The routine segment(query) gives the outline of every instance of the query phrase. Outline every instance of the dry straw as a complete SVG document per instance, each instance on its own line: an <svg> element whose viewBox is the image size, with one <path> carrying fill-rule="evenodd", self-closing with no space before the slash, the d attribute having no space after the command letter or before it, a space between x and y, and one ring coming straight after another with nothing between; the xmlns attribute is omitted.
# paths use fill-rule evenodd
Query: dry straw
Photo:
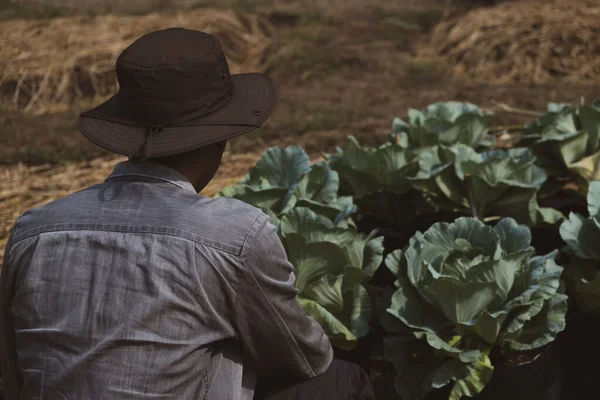
<svg viewBox="0 0 600 400"><path fill-rule="evenodd" d="M436 27L428 44L424 50L425 55L438 54L456 65L457 71L467 73L479 80L498 83L520 82L525 83L540 83L559 80L566 82L597 82L600 75L600 2L596 0L524 0L507 2L495 7L474 10L459 18L442 22Z"/></svg>
<svg viewBox="0 0 600 400"><path fill-rule="evenodd" d="M93 17L82 16L47 20L23 20L3 21L0 25L0 107L37 114L66 109L76 101L93 98L95 102L106 99L118 89L114 68L116 59L122 50L145 33L176 26L205 31L216 35L222 42L232 73L249 72L260 72L265 53L270 43L273 29L266 19L227 11L202 9L182 12L170 15L156 13L142 16L120 16L112 15Z"/></svg>

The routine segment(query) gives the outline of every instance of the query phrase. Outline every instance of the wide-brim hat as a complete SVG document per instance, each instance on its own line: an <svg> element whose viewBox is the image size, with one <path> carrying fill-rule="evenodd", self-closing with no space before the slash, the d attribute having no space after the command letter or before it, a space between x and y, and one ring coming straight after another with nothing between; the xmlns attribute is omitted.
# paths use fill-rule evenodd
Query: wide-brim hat
<svg viewBox="0 0 600 400"><path fill-rule="evenodd" d="M186 152L213 143L239 136L258 128L271 114L277 101L277 89L272 79L261 73L231 74L219 40L214 36L207 33L181 28L171 28L145 34L123 51L115 64L120 91L104 103L79 115L78 126L80 132L90 141L100 147L115 153L129 156L132 161L144 161L151 157L162 157Z"/></svg>

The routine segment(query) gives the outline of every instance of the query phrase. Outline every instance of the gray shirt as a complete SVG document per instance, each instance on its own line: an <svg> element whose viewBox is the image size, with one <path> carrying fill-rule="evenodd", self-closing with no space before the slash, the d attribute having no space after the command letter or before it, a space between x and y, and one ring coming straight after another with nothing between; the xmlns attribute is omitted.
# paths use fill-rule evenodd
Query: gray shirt
<svg viewBox="0 0 600 400"><path fill-rule="evenodd" d="M139 165L125 162L119 163L106 181L21 214L11 231L3 262L0 289L0 360L7 399L73 400L90 399L152 400L213 399L249 399L253 397L256 375L283 376L307 379L324 372L332 361L332 350L328 339L318 324L304 313L296 299L294 270L267 215L243 202L226 198L213 199L199 196L189 181L175 170L149 161Z"/></svg>

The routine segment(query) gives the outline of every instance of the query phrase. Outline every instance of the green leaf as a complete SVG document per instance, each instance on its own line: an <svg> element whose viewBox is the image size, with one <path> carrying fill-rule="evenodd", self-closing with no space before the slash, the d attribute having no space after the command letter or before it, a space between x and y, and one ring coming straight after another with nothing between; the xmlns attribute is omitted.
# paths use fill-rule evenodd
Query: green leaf
<svg viewBox="0 0 600 400"><path fill-rule="evenodd" d="M442 146L421 153L419 157L420 171L410 179L416 189L427 193L439 208L451 211L461 211L481 219L487 216L497 216L510 217L528 225L536 225L542 219L547 220L557 217L555 213L541 212L537 200L537 194L547 177L546 172L534 165L535 159L528 149L496 150L478 154L465 145L455 145L449 148Z"/></svg>
<svg viewBox="0 0 600 400"><path fill-rule="evenodd" d="M586 218L578 214L571 213L568 219L560 225L560 232L562 239L567 243L567 247L573 265L567 269L567 277L574 288L577 308L595 314L600 314L600 281L598 277L600 273L600 250L598 246L600 238L600 222L599 218L600 200L600 182L595 181L590 184L587 198L590 217Z"/></svg>
<svg viewBox="0 0 600 400"><path fill-rule="evenodd" d="M348 206L337 201L327 204L319 203L310 199L300 199L294 204L294 208L301 207L308 208L318 214L328 218L329 220L333 221L334 225L340 225L353 226L353 222L350 217L355 211L354 205Z"/></svg>
<svg viewBox="0 0 600 400"><path fill-rule="evenodd" d="M356 347L356 336L340 321L331 313L326 309L317 303L311 300L300 297L299 296L298 301L308 316L314 319L323 329L327 334L332 344L337 347L346 350L351 350Z"/></svg>
<svg viewBox="0 0 600 400"><path fill-rule="evenodd" d="M560 227L560 233L562 238L573 252L579 257L589 259L600 260L600 246L597 245L600 243L600 230L593 219L587 219L575 213L571 213L568 220L564 221Z"/></svg>
<svg viewBox="0 0 600 400"><path fill-rule="evenodd" d="M500 256L499 238L492 228L473 218L462 217L457 219L451 224L442 222L433 224L425 234L417 233L413 238L413 242L406 254L409 270L409 276L414 285L424 280L418 274L422 270L420 254L426 261L439 266L440 262L446 258L445 256L455 251L460 249L458 239L463 239L470 243L471 247L482 251L495 259ZM418 241L419 246L415 246Z"/></svg>
<svg viewBox="0 0 600 400"><path fill-rule="evenodd" d="M426 378L424 383L429 387L437 389L437 388L441 388L449 384L450 382L465 379L469 373L469 365L456 359L447 359L442 362L442 365Z"/></svg>
<svg viewBox="0 0 600 400"><path fill-rule="evenodd" d="M334 314L341 312L344 306L344 302L342 292L343 275L336 275L328 274L322 276L318 279L307 284L302 293L303 297L314 301L329 311Z"/></svg>
<svg viewBox="0 0 600 400"><path fill-rule="evenodd" d="M529 250L531 242L531 232L525 225L519 225L513 218L504 218L495 225L494 230L499 236L501 241L501 245L506 254L513 254L525 250Z"/></svg>
<svg viewBox="0 0 600 400"><path fill-rule="evenodd" d="M348 137L349 145L343 149L338 149L338 154L329 157L329 165L338 172L340 181L345 191L358 198L383 190L387 190L398 193L404 193L411 189L406 177L412 171L414 155L398 144L386 144L376 149L360 146L354 137Z"/></svg>
<svg viewBox="0 0 600 400"><path fill-rule="evenodd" d="M339 183L338 173L334 171L325 163L317 163L311 167L310 171L304 174L294 186L294 191L291 193L290 198L282 212L285 213L292 209L298 200L311 200L315 203L325 205L336 200ZM334 216L340 212L338 211Z"/></svg>
<svg viewBox="0 0 600 400"><path fill-rule="evenodd" d="M394 382L397 393L405 400L422 400L430 391L434 389L432 385L434 382L438 384L444 381L443 376L435 377L429 377L435 374L438 369L442 369L444 364L444 359L434 353L424 340L419 340L408 337L386 336L384 339L384 354L385 358L393 362L395 368L398 374ZM462 371L456 371L459 376Z"/></svg>
<svg viewBox="0 0 600 400"><path fill-rule="evenodd" d="M472 397L480 393L490 380L492 377L494 369L489 358L489 350L481 352L481 357L478 361L469 367L469 374L466 378L457 380L454 385L450 394L449 400L460 400L462 396Z"/></svg>
<svg viewBox="0 0 600 400"><path fill-rule="evenodd" d="M247 185L243 184L237 186L225 188L220 192L218 193L218 197L232 197L252 205L261 209L278 210L282 205L283 198L287 191L285 188L255 189Z"/></svg>
<svg viewBox="0 0 600 400"><path fill-rule="evenodd" d="M333 243L329 242L324 242L310 243L304 236L294 233L289 233L285 239L285 245L289 260L295 268L295 277L296 275L295 287L299 289L301 295L307 286L328 274L335 275L343 274L346 266L345 261L345 256L340 247Z"/></svg>
<svg viewBox="0 0 600 400"><path fill-rule="evenodd" d="M396 250L387 255L385 261L386 266L396 277L400 272L403 254L402 250Z"/></svg>
<svg viewBox="0 0 600 400"><path fill-rule="evenodd" d="M492 143L487 138L490 113L484 112L473 104L450 101L452 102L440 102L432 104L422 111L408 109L408 123L398 118L393 121L393 134L402 134L407 140L405 147L419 148L440 145L447 145L462 144L474 147L490 147Z"/></svg>
<svg viewBox="0 0 600 400"><path fill-rule="evenodd" d="M462 337L457 335L452 337L449 331L435 333L423 331L414 331L413 333L416 338L425 338L428 344L434 349L438 350L446 355L460 360L465 363L469 363L479 358L479 350L473 349L475 350L463 349L458 347L456 341L462 341Z"/></svg>
<svg viewBox="0 0 600 400"><path fill-rule="evenodd" d="M281 232L284 237L291 233L299 233L323 230L327 232L327 228L333 228L333 223L327 218L312 211L311 209L303 207L296 207L281 217Z"/></svg>
<svg viewBox="0 0 600 400"><path fill-rule="evenodd" d="M369 322L372 311L371 302L367 290L361 286L357 286L353 289L344 295L344 309L341 317L352 333L358 338L365 336L369 331Z"/></svg>
<svg viewBox="0 0 600 400"><path fill-rule="evenodd" d="M441 277L428 284L423 290L429 301L435 301L436 305L444 314L449 320L456 324L472 325L481 315L485 310L494 300L496 285L488 282L461 282L452 278Z"/></svg>
<svg viewBox="0 0 600 400"><path fill-rule="evenodd" d="M599 141L600 139L600 112L594 108L589 106L581 106L579 110L579 116L581 125L584 131L586 131L588 135L588 139L586 149L586 154L591 154L597 151L600 145Z"/></svg>
<svg viewBox="0 0 600 400"><path fill-rule="evenodd" d="M590 183L589 188L587 199L588 205L588 211L590 216L595 218L600 217L600 182L596 181Z"/></svg>
<svg viewBox="0 0 600 400"><path fill-rule="evenodd" d="M367 240L364 250L362 269L365 275L370 279L375 273L381 265L383 260L384 248L384 236L376 237L371 236L373 235L369 235L369 240Z"/></svg>
<svg viewBox="0 0 600 400"><path fill-rule="evenodd" d="M508 317L508 313L498 313L494 315L490 314L487 310L481 316L477 322L477 324L473 326L473 331L481 338L486 342L492 345L496 344L502 328L504 323Z"/></svg>
<svg viewBox="0 0 600 400"><path fill-rule="evenodd" d="M500 338L499 342L504 346L507 338L519 335L522 328L525 324L539 313L541 312L544 306L544 299L539 299L534 301L529 301L525 303L514 305L510 313L505 320L505 324L504 325L499 333Z"/></svg>
<svg viewBox="0 0 600 400"><path fill-rule="evenodd" d="M582 157L579 161L573 162L569 165L569 170L574 174L582 178L587 181L592 181L600 179L600 150L588 156Z"/></svg>
<svg viewBox="0 0 600 400"><path fill-rule="evenodd" d="M526 128L524 138L519 145L525 145L531 147L539 159L539 165L545 168L554 180L574 180L583 187L582 182L600 179L600 112L595 105L589 106L566 106L562 105L549 107L549 112L536 120Z"/></svg>
<svg viewBox="0 0 600 400"><path fill-rule="evenodd" d="M504 259L496 261L486 261L479 264L474 267L467 272L465 279L472 282L487 283L495 284L494 300L489 305L492 310L500 306L506 301L514 282L515 277L521 266L519 260ZM524 258L531 253L523 252Z"/></svg>
<svg viewBox="0 0 600 400"><path fill-rule="evenodd" d="M275 147L268 149L254 167L250 170L247 182L250 186L259 188L272 187L283 187L288 188L294 186L299 180L301 176L310 170L310 161L304 150L298 146L292 146L285 148Z"/></svg>
<svg viewBox="0 0 600 400"><path fill-rule="evenodd" d="M567 301L568 297L564 294L560 293L552 297L544 303L543 308L532 318L524 324L522 328L510 337L507 341L509 348L514 351L525 351L539 348L555 340L557 335L564 330L566 324L565 317L568 306Z"/></svg>
<svg viewBox="0 0 600 400"><path fill-rule="evenodd" d="M413 289L410 285L407 285L407 281L402 279L399 284L398 290L394 293L390 307L387 311L391 314L400 319L403 323L412 328L418 329L434 333L442 330L446 328L451 324L433 307L421 299L417 291Z"/></svg>

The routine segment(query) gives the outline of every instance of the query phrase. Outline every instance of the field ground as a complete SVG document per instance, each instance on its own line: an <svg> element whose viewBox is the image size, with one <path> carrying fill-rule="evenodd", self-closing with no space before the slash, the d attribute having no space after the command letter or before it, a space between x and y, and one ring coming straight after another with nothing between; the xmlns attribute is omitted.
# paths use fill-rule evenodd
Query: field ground
<svg viewBox="0 0 600 400"><path fill-rule="evenodd" d="M503 112L499 104L506 104L519 109L544 111L547 102L578 102L582 99L592 99L599 93L600 85L555 82L539 85L514 83L495 85L462 73L442 59L418 56L419 49L427 44L428 34L439 20L463 13L484 1L405 1L389 2L384 0L354 1L330 1L292 0L284 2L259 1L193 2L183 1L155 2L161 12L170 13L175 6L212 7L230 8L240 12L254 12L269 18L276 32L268 54L265 72L273 77L279 88L279 102L271 118L258 130L230 142L223 164L216 179L205 193L210 196L223 185L231 183L242 177L265 149L271 146L299 144L314 158L344 143L347 135L355 135L362 143L375 145L386 141L393 117L405 115L408 107L419 108L436 101L458 100L471 102L498 112L495 125L511 125L529 122L533 117ZM33 115L7 109L0 109L0 175L7 177L0 184L0 245L2 249L9 228L22 211L102 180L119 159L87 142L76 130L77 114L91 105L88 101L61 112ZM19 17L45 18L91 11L80 7L85 4L91 7L93 2L79 2L80 9L58 9L41 0L6 5L6 0L0 0L0 17L4 19ZM25 3L45 3L45 8L33 8ZM139 4L115 1L114 10L119 10L119 4ZM112 10L101 9L98 15Z"/></svg>

